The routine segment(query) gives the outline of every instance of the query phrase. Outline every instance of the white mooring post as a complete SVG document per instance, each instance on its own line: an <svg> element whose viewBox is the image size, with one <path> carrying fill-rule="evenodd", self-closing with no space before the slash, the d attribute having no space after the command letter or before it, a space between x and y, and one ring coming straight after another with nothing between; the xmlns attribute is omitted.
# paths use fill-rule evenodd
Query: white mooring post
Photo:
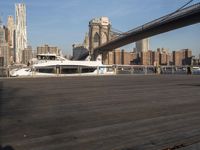
<svg viewBox="0 0 200 150"><path fill-rule="evenodd" d="M131 67L131 75L133 75L134 71L134 69L132 65Z"/></svg>
<svg viewBox="0 0 200 150"><path fill-rule="evenodd" d="M145 66L144 70L145 68L145 75L147 75L147 66Z"/></svg>
<svg viewBox="0 0 200 150"><path fill-rule="evenodd" d="M99 66L97 66L97 77L99 74Z"/></svg>
<svg viewBox="0 0 200 150"><path fill-rule="evenodd" d="M174 74L174 66L172 66L172 74Z"/></svg>
<svg viewBox="0 0 200 150"><path fill-rule="evenodd" d="M118 66L116 64L115 71L116 76L118 73Z"/></svg>
<svg viewBox="0 0 200 150"><path fill-rule="evenodd" d="M57 78L59 75L59 68L60 67L56 66L56 72Z"/></svg>

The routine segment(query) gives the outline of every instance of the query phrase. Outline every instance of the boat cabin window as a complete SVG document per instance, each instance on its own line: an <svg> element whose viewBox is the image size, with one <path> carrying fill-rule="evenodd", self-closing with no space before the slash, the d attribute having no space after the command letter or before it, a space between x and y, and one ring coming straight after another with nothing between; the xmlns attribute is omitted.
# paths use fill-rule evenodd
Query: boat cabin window
<svg viewBox="0 0 200 150"><path fill-rule="evenodd" d="M36 72L43 73L54 73L52 74L56 73L55 69L53 68L38 68L37 67Z"/></svg>
<svg viewBox="0 0 200 150"><path fill-rule="evenodd" d="M97 68L95 67L83 67L81 71L83 73L90 73L94 72Z"/></svg>
<svg viewBox="0 0 200 150"><path fill-rule="evenodd" d="M69 74L84 73L90 73L94 72L97 68L95 67L82 67L78 68L78 66L65 66L61 68L61 74Z"/></svg>
<svg viewBox="0 0 200 150"><path fill-rule="evenodd" d="M54 56L48 56L38 55L37 58L39 60L56 60L56 57Z"/></svg>

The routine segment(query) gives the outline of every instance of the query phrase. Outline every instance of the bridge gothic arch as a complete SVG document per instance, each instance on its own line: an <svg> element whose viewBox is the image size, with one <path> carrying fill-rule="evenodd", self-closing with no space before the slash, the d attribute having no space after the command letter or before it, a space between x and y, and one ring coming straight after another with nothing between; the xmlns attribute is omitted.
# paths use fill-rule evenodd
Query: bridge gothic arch
<svg viewBox="0 0 200 150"><path fill-rule="evenodd" d="M89 23L89 52L92 58L93 58L95 54L94 53L94 48L95 48L102 45L104 43L108 42L110 38L110 32L111 24L108 18L106 17L99 17L101 18L96 18L92 19Z"/></svg>
<svg viewBox="0 0 200 150"><path fill-rule="evenodd" d="M94 35L93 40L94 48L99 46L100 40L100 35L96 32Z"/></svg>
<svg viewBox="0 0 200 150"><path fill-rule="evenodd" d="M108 41L108 37L106 32L102 32L101 39L101 44L103 44L107 42Z"/></svg>

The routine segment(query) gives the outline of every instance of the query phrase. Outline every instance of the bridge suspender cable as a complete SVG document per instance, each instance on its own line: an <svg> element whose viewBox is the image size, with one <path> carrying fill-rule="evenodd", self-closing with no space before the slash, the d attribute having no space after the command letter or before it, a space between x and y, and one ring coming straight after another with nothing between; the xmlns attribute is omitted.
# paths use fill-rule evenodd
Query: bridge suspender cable
<svg viewBox="0 0 200 150"><path fill-rule="evenodd" d="M179 8L175 11L171 13L161 20L160 22L165 21L167 18L180 11L188 5L193 2L193 0L189 0L188 2Z"/></svg>
<svg viewBox="0 0 200 150"><path fill-rule="evenodd" d="M161 20L160 21L160 22L164 21L169 17L174 14L178 12L194 1L195 0L190 0L187 2L182 6L173 12L171 13ZM113 28L112 29L111 28L112 32L119 36L122 35L128 34L126 33L128 32L123 32L117 29Z"/></svg>

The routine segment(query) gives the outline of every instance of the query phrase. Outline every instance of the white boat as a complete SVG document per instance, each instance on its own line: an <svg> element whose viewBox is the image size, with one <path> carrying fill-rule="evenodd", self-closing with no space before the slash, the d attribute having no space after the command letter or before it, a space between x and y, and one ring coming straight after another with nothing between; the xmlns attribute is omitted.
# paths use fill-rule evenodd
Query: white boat
<svg viewBox="0 0 200 150"><path fill-rule="evenodd" d="M103 65L101 61L101 57L98 57L96 61L72 61L67 59L60 56L57 56L53 54L39 54L35 60L32 60L32 66L24 68L18 69L14 69L10 71L10 76L15 77L34 76L68 76L87 75L110 75L114 74L114 69L113 71L112 66L104 65Z"/></svg>
<svg viewBox="0 0 200 150"><path fill-rule="evenodd" d="M200 71L200 67L197 67L195 66L191 69L195 70Z"/></svg>
<svg viewBox="0 0 200 150"><path fill-rule="evenodd" d="M200 67L197 66L193 66L195 67L192 67L192 74L197 75L199 75L200 73Z"/></svg>

